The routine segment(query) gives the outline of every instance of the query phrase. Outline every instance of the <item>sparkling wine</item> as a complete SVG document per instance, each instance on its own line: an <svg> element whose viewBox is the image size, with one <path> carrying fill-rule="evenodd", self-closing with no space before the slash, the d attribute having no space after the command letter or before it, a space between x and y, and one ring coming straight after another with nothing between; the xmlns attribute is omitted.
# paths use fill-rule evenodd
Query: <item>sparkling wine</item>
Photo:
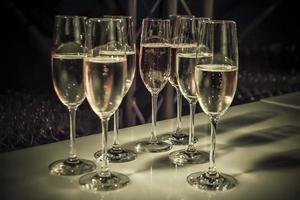
<svg viewBox="0 0 300 200"><path fill-rule="evenodd" d="M171 48L171 61L170 59L171 65L170 63L171 69L169 81L172 86L176 88L178 88L178 84L176 74L176 55L177 49L175 45L174 44Z"/></svg>
<svg viewBox="0 0 300 200"><path fill-rule="evenodd" d="M126 82L125 89L125 93L126 95L129 90L131 86L132 82L134 78L136 66L136 55L134 51L128 51L130 52L126 52L127 64L127 69Z"/></svg>
<svg viewBox="0 0 300 200"><path fill-rule="evenodd" d="M210 65L197 65L195 71L195 80L197 88L197 94L198 100L201 106L205 113L211 116L217 117L222 115L226 111L230 105L233 99L236 89L237 85L238 71L238 66L226 65L208 64Z"/></svg>
<svg viewBox="0 0 300 200"><path fill-rule="evenodd" d="M126 76L127 64L126 57L112 55L110 56L88 57L84 59L84 76L85 88L88 101L95 113L101 117L109 117L113 114L120 104L124 95L126 82Z"/></svg>
<svg viewBox="0 0 300 200"><path fill-rule="evenodd" d="M176 55L179 48L179 51L182 51L187 48L195 48L198 46L195 44L173 44L171 47L171 57L170 62L171 70L170 74L169 81L173 87L177 88L179 87L178 84L176 72Z"/></svg>
<svg viewBox="0 0 300 200"><path fill-rule="evenodd" d="M200 60L202 59L206 59L211 58L211 54L205 53L196 55L196 53L177 53L176 59L176 71L177 71L179 87L182 93L186 99L190 102L195 101L197 100L196 91L196 87L195 83L194 76L195 67Z"/></svg>
<svg viewBox="0 0 300 200"><path fill-rule="evenodd" d="M59 98L63 104L69 107L75 107L80 105L85 98L83 80L83 60L84 54L52 54L52 74L54 86L56 92Z"/></svg>
<svg viewBox="0 0 300 200"><path fill-rule="evenodd" d="M126 76L125 94L126 96L126 94L130 88L134 77L136 66L136 62L135 51L128 51L127 53L126 51L127 66L126 73L125 78ZM125 55L125 52L111 51L104 51L100 52L100 55L109 56L121 56Z"/></svg>
<svg viewBox="0 0 300 200"><path fill-rule="evenodd" d="M148 44L143 44L141 45L140 56L140 71L141 77L147 89L152 93L158 94L160 92L167 82L169 78L170 72L170 45L165 43L146 43Z"/></svg>

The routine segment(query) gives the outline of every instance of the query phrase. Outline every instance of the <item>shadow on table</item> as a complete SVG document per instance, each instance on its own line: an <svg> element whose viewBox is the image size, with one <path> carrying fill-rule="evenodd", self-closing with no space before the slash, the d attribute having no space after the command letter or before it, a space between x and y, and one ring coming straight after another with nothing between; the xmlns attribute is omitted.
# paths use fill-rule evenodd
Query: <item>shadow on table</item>
<svg viewBox="0 0 300 200"><path fill-rule="evenodd" d="M232 130L235 128L248 126L267 120L277 114L276 112L270 111L259 111L257 112L252 112L245 114L233 117L227 119L221 120L218 126L218 134L225 133L227 129L228 130ZM201 125L195 126L195 135L198 137L204 137L210 134L210 125L207 123ZM122 146L130 149L135 151L135 146L138 142L146 140L149 140L150 136L150 133L147 137L127 143L122 145ZM157 136L161 138L171 133L167 132L166 133L162 133ZM184 131L188 133L188 129L184 129Z"/></svg>
<svg viewBox="0 0 300 200"><path fill-rule="evenodd" d="M176 167L181 168L189 166L194 164L187 164L179 166L180 165L175 166L174 164L170 162L168 155L165 155L154 159L150 162L148 164L149 167L152 167L152 169L167 170L171 168L175 168ZM234 151L234 148L232 148L229 146L225 144L218 144L220 143L216 144L216 159L217 159ZM205 151L209 153L209 150L210 144L204 144L206 145L197 146L196 144L196 148L200 150ZM209 162L209 157L205 157L205 161L202 163L201 164L205 164ZM171 149L170 154L172 151ZM199 165L201 165L200 164L196 164Z"/></svg>
<svg viewBox="0 0 300 200"><path fill-rule="evenodd" d="M178 168L182 168L187 167L195 164L176 165L172 163L169 159L169 153L173 152L175 150L170 150L168 154L165 154L161 156L155 158L146 163L144 169L140 169L139 172L147 171L151 168L157 170L166 170ZM222 157L223 155L227 155L231 152L234 151L234 148L230 148L228 145L224 144L217 144L216 147L216 158ZM197 149L204 151L208 153L207 149L208 150L210 145L209 144L205 144L207 145L196 146ZM202 164L205 164L209 162L209 157L207 156L205 156L205 160ZM139 156L143 156L143 154L139 155ZM200 165L200 164L196 164L196 165ZM184 149L185 147L181 148Z"/></svg>
<svg viewBox="0 0 300 200"><path fill-rule="evenodd" d="M253 169L262 170L274 170L287 169L291 168L300 167L300 149L295 149L291 150L278 153L274 153L274 155L271 155L254 163Z"/></svg>
<svg viewBox="0 0 300 200"><path fill-rule="evenodd" d="M227 118L223 120L221 116L221 118L218 125L217 134L228 133L229 131L234 129L248 126L265 121L273 117L274 116L276 116L277 112L273 111L259 111L255 112L251 112L236 116L235 117ZM195 126L195 132L199 132L209 134L210 132L209 124L203 124L205 125Z"/></svg>
<svg viewBox="0 0 300 200"><path fill-rule="evenodd" d="M167 154L160 156L155 158L147 163L146 163L144 168L139 170L139 172L148 171L149 169L156 170L168 170L172 169L181 168L189 166L188 164L184 165L176 165L172 163L169 159L169 155ZM208 158L207 161L202 164L204 164L208 162ZM172 151L173 150L169 151L172 152Z"/></svg>
<svg viewBox="0 0 300 200"><path fill-rule="evenodd" d="M167 154L164 154L159 156L160 153L146 153L140 152L139 151L137 160L140 157L146 156L150 154L153 154L153 159L144 165L143 169L139 169L138 172L142 172L147 171L151 168L154 169L166 170L177 167L169 160L169 153L170 153L179 149L178 148L174 149L169 150ZM216 156L217 158L227 154L235 150L234 149L234 148L226 144L220 144L219 142L216 146ZM141 139L126 143L120 146L132 150L136 152L135 146L138 142L143 141L149 140L149 137L144 137L146 138L141 138ZM200 146L196 143L195 145L197 149L204 151L208 153L209 153L210 148L210 144L209 143ZM169 134L170 133L163 133L157 136L160 138ZM185 164L187 165L178 166L176 166L180 168L189 166L191 164ZM187 145L180 145L181 149L185 149ZM209 160L207 156L206 161L205 161L201 164L208 163ZM202 135L198 137L198 139L202 137L204 135Z"/></svg>
<svg viewBox="0 0 300 200"><path fill-rule="evenodd" d="M299 168L300 166L300 147L299 149L295 149L277 153L275 153L264 158L262 158L253 163L252 167L244 172L239 174L235 174L235 176L237 176L258 171L264 171L281 170Z"/></svg>
<svg viewBox="0 0 300 200"><path fill-rule="evenodd" d="M285 126L277 127L273 127L259 130L249 133L244 134L229 141L228 144L230 146L236 146L240 147L247 146L253 146L266 144L278 141L298 134L300 129L299 130L300 126L287 125Z"/></svg>

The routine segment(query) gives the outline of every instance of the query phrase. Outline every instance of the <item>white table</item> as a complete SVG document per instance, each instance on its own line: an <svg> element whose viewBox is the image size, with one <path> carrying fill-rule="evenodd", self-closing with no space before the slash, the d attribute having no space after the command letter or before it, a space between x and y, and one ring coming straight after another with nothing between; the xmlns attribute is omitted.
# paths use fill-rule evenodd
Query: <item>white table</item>
<svg viewBox="0 0 300 200"><path fill-rule="evenodd" d="M284 95L267 98L260 100L263 102L272 104L282 106L288 107L300 110L300 92L296 92L287 94Z"/></svg>
<svg viewBox="0 0 300 200"><path fill-rule="evenodd" d="M186 183L186 177L191 173L207 169L208 164L190 165L176 168L168 160L169 152L152 154L139 154L137 160L131 162L119 164L110 164L112 170L121 172L129 176L131 180L129 185L117 191L103 192L91 192L82 190L78 183L79 176L71 177L64 177L52 176L48 174L48 164L55 160L66 157L68 150L68 141L64 141L8 153L0 154L0 184L0 200L24 199L61 200L94 200L106 199L121 200L146 199L187 200L195 199L226 200L265 200L269 199L276 200L283 200L298 199L300 171L300 135L299 110L260 102L256 102L230 108L220 122L217 138L218 148L216 162L219 170L235 176L239 183L235 189L225 192L204 192L195 189ZM131 148L139 139L149 138L150 124L143 125L120 130L120 140ZM80 157L92 159L92 154L100 147L100 134L89 136L77 139L77 148ZM209 147L209 132L208 120L204 114L197 114L195 119L196 129L196 134L200 139L197 145L208 151ZM158 126L159 134L166 134L175 128L176 119L159 121ZM182 118L185 129L188 125L188 116ZM182 146L174 146L171 151L184 147ZM112 133L109 133L111 143Z"/></svg>

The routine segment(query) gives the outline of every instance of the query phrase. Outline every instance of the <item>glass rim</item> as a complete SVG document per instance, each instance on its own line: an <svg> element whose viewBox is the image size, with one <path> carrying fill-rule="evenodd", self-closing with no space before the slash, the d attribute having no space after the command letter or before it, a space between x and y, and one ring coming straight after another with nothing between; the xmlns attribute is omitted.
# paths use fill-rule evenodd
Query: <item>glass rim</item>
<svg viewBox="0 0 300 200"><path fill-rule="evenodd" d="M187 19L191 20L195 19L195 16L182 16L177 18L180 20L183 19L185 20Z"/></svg>
<svg viewBox="0 0 300 200"><path fill-rule="evenodd" d="M213 24L236 24L236 22L232 20L215 20L211 19L209 20L204 20L201 22L205 23L210 24L208 23Z"/></svg>
<svg viewBox="0 0 300 200"><path fill-rule="evenodd" d="M170 19L154 18L145 18L144 17L143 22L146 21L157 21L166 22L170 22Z"/></svg>
<svg viewBox="0 0 300 200"><path fill-rule="evenodd" d="M102 21L103 22L114 21L118 22L117 21L121 22L123 20L120 18L108 18L102 17L100 18L88 18L88 20L86 21L91 22L101 22Z"/></svg>
<svg viewBox="0 0 300 200"><path fill-rule="evenodd" d="M184 19L196 20L203 21L208 21L212 19L208 17L202 17L188 16L182 16L184 17L179 17L179 20Z"/></svg>
<svg viewBox="0 0 300 200"><path fill-rule="evenodd" d="M86 19L89 17L85 16L71 15L55 15L55 18L63 18L68 19L73 18Z"/></svg>
<svg viewBox="0 0 300 200"><path fill-rule="evenodd" d="M174 14L170 14L169 17L196 17L193 15L182 15Z"/></svg>
<svg viewBox="0 0 300 200"><path fill-rule="evenodd" d="M207 17L195 17L195 20L202 20L207 21L212 19L208 17Z"/></svg>
<svg viewBox="0 0 300 200"><path fill-rule="evenodd" d="M104 15L103 18L107 18L118 19L124 19L122 18L127 19L132 19L133 17L132 16L122 15Z"/></svg>

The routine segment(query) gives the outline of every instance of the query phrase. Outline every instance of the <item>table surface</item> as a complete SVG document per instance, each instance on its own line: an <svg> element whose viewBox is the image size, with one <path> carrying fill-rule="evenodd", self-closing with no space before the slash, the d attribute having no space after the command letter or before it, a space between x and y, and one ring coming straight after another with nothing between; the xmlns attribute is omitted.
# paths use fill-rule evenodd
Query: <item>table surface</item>
<svg viewBox="0 0 300 200"><path fill-rule="evenodd" d="M233 175L239 183L237 187L229 191L223 192L205 192L195 189L186 183L186 177L191 173L206 170L209 164L188 165L177 168L168 161L168 154L172 151L183 148L185 146L174 146L172 150L168 152L151 154L147 153L139 154L137 160L131 162L118 164L114 163L110 164L111 169L128 175L131 181L128 186L115 191L103 192L91 192L82 189L78 183L79 176L65 177L51 176L48 172L48 166L52 161L66 157L68 150L68 141L59 142L7 153L0 154L0 181L1 185L0 190L1 199L33 199L54 200L83 199L87 200L98 199L111 199L115 200L124 199L146 199L187 200L193 199L226 200L266 200L297 199L297 194L299 190L300 160L299 110L262 102L255 102L231 107L220 121L217 136L217 156L216 160L217 168L221 171ZM132 148L137 141L148 138L151 125L146 124L120 130L120 141L128 147ZM100 146L100 134L77 138L77 149L80 157L92 159L92 155ZM209 127L207 117L203 114L196 114L195 123L196 136L200 138L197 144L203 150L209 151ZM166 134L175 128L176 120L172 119L158 122L158 134ZM187 130L189 117L185 116L183 120L183 128ZM112 139L112 131L109 135L110 144Z"/></svg>
<svg viewBox="0 0 300 200"><path fill-rule="evenodd" d="M300 92L293 92L295 93L291 93L284 95L278 96L262 99L261 101L266 103L270 103L276 105L293 108L295 109L299 109L300 111Z"/></svg>

